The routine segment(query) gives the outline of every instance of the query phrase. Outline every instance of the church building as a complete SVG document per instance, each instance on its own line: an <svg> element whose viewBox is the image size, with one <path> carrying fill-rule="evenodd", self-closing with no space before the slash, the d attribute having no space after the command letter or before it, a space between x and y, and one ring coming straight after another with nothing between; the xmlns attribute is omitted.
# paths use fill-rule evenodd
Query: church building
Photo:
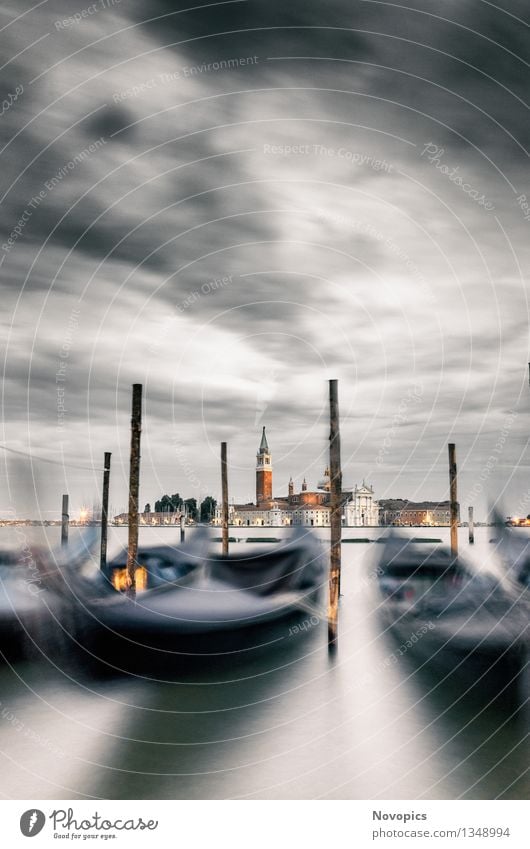
<svg viewBox="0 0 530 849"><path fill-rule="evenodd" d="M264 426L256 459L256 503L229 505L229 524L236 526L262 526L275 527L296 525L321 527L330 526L330 478L329 469L325 470L324 477L319 481L316 489L310 490L304 477L300 490L296 493L294 481L290 478L286 495L273 496L273 474L272 459ZM347 526L361 526L378 525L379 509L374 497L373 488L363 482L362 486L351 489L344 489L343 524ZM221 505L217 506L214 524L222 524Z"/></svg>

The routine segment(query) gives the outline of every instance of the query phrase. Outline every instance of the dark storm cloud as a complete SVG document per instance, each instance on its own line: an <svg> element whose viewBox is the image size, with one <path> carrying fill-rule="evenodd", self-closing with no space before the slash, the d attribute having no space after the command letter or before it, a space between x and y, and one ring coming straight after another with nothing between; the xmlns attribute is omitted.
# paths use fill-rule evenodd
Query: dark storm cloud
<svg viewBox="0 0 530 849"><path fill-rule="evenodd" d="M124 107L108 106L103 110L98 112L87 124L87 134L92 134L95 138L104 137L112 141L115 134L120 134L121 140L128 135L132 135L134 132L133 128L128 129L131 123L131 115Z"/></svg>
<svg viewBox="0 0 530 849"><path fill-rule="evenodd" d="M392 3L348 2L341 0L326 3L325 21L319 4L309 4L301 0L287 4L272 3L262 0L224 5L178 15L174 4L158 3L152 7L162 18L149 24L163 43L191 39L178 48L187 52L190 61L201 55L207 61L228 55L235 46L246 45L263 56L309 57L351 61L347 76L355 88L363 62L372 68L367 93L389 97L396 93L400 102L416 108L420 103L440 119L447 105L461 109L461 130L475 132L480 108L488 112L506 128L517 130L527 138L527 124L513 112L517 97L525 98L524 73L530 59L530 52L523 19L527 10L522 3L510 3L502 10L480 1L446 3L442 9L436 0L392 8ZM290 72L304 77L306 83L317 82L327 67L314 63L291 63ZM138 21L145 18L143 4L136 8ZM498 135L504 131L491 125L489 130ZM451 140L459 144L459 135ZM444 94L444 88L455 94ZM451 132L440 127L440 133Z"/></svg>

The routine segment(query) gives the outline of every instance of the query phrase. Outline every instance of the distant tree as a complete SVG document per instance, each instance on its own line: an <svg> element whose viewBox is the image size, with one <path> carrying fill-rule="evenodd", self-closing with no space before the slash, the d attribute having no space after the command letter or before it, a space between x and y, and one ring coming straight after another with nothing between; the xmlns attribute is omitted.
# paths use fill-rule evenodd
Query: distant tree
<svg viewBox="0 0 530 849"><path fill-rule="evenodd" d="M160 499L155 502L155 512L173 512L174 510L172 503L172 499L166 494Z"/></svg>
<svg viewBox="0 0 530 849"><path fill-rule="evenodd" d="M200 508L200 522L208 522L212 520L214 515L217 504L216 500L211 496L207 496L202 502Z"/></svg>
<svg viewBox="0 0 530 849"><path fill-rule="evenodd" d="M151 507L150 503L146 503L145 507L143 512L146 513L150 513L151 511Z"/></svg>
<svg viewBox="0 0 530 849"><path fill-rule="evenodd" d="M184 503L182 498L178 493L171 495L171 502L173 507L173 511L180 511L182 508Z"/></svg>
<svg viewBox="0 0 530 849"><path fill-rule="evenodd" d="M196 521L198 517L198 512L197 503L195 498L189 498L184 503L189 518Z"/></svg>
<svg viewBox="0 0 530 849"><path fill-rule="evenodd" d="M177 493L170 496L165 493L160 500L155 501L155 512L161 512L170 513L182 510L184 502L181 496Z"/></svg>

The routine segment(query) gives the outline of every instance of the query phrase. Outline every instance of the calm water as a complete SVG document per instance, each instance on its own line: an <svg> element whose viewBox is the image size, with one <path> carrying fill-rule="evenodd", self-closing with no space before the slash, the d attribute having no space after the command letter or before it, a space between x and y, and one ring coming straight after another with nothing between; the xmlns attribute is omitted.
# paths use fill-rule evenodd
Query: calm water
<svg viewBox="0 0 530 849"><path fill-rule="evenodd" d="M379 597L369 570L380 546L373 544L344 544L339 650L333 659L328 658L325 622L310 626L301 639L290 635L287 624L273 648L253 658L238 656L210 669L189 670L167 683L132 677L97 683L61 668L63 662L0 667L0 758L0 793L6 798L352 798L529 798L527 709L511 704L470 703L420 674L404 659L386 666L397 645L382 631L377 612ZM461 530L461 550L482 568L493 562L492 528L478 528L474 548L467 546L467 530ZM178 529L143 529L141 543L176 541ZM344 529L344 537L380 537L382 530ZM447 529L411 529L411 535L448 538ZM112 549L119 548L126 538L126 530L112 529ZM280 536L278 529L262 529L252 535ZM235 529L234 536L245 537L247 531ZM324 541L330 531L317 531ZM241 542L233 550L250 548Z"/></svg>

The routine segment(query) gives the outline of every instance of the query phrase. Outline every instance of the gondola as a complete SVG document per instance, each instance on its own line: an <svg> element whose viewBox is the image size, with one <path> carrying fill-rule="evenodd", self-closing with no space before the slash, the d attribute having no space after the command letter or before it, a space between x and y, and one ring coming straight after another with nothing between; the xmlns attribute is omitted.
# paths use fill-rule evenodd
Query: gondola
<svg viewBox="0 0 530 849"><path fill-rule="evenodd" d="M107 574L79 573L71 585L75 593L75 602L82 614L83 630L80 640L86 650L96 658L124 669L131 660L151 663L157 660L171 665L177 656L210 656L248 650L286 636L289 629L278 625L290 618L306 619L311 616L322 617L319 605L320 592L325 582L321 547L309 532L301 530L273 551L238 554L225 557L208 553L208 536L197 530L192 545L180 547L139 548L137 559L137 570L143 570L142 587L134 600L119 590L110 573L123 570L125 563L124 553L110 562ZM270 630L281 627L274 637Z"/></svg>
<svg viewBox="0 0 530 849"><path fill-rule="evenodd" d="M458 678L467 688L480 687L485 692L493 685L501 689L517 683L526 664L529 636L527 607L521 604L518 596L502 586L495 576L477 572L442 546L430 551L413 545L405 538L393 533L387 540L377 572L383 599L380 609L384 625L399 641L399 654L405 655L438 677L452 683Z"/></svg>
<svg viewBox="0 0 530 849"><path fill-rule="evenodd" d="M53 550L38 546L0 551L0 656L9 662L23 660L39 661L48 660L54 665L59 660L63 663L68 647L68 638L74 639L80 610L71 603L76 594L73 589L79 582L79 576L93 559L98 537L96 529L92 528L79 536L73 544Z"/></svg>
<svg viewBox="0 0 530 849"><path fill-rule="evenodd" d="M13 661L35 659L50 649L50 638L54 631L54 625L58 612L58 599L55 593L48 588L46 581L47 559L44 552L36 549L21 551L13 550L0 550L0 654L4 660Z"/></svg>
<svg viewBox="0 0 530 849"><path fill-rule="evenodd" d="M39 616L40 610L38 599L30 590L28 581L29 575L24 567L19 564L16 552L2 551L0 555L0 651L5 657L10 658L18 656L23 657L27 643L26 634L28 624L33 621Z"/></svg>

